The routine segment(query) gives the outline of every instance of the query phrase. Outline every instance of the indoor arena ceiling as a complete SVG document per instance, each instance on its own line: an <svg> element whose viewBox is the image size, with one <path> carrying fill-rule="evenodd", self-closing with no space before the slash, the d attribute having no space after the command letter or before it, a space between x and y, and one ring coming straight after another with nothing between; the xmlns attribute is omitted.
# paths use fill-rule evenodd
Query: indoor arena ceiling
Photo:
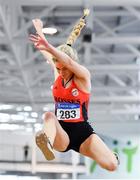
<svg viewBox="0 0 140 180"><path fill-rule="evenodd" d="M0 0L0 121L5 128L6 123L11 123L16 128L18 124L24 125L29 129L36 126L41 120L42 112L53 108L52 102L51 87L53 80L53 73L49 65L45 61L42 55L34 49L33 45L29 42L28 37L30 33L35 33L32 22L33 18L41 18L45 26L54 26L59 30L56 34L47 36L48 41L55 46L65 42L74 25L81 16L84 8L90 8L90 14L87 20L87 25L76 42L75 47L78 52L81 64L85 65L90 71L92 75L92 89L90 111L91 117L97 121L116 121L135 122L140 120L140 0L74 0ZM93 37L90 39L90 34Z"/></svg>

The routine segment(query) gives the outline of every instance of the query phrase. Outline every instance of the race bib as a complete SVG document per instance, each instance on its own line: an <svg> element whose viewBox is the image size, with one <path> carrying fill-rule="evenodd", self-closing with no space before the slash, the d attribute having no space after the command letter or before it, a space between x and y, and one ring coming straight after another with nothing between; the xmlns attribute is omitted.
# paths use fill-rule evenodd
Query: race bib
<svg viewBox="0 0 140 180"><path fill-rule="evenodd" d="M63 120L76 119L80 118L80 104L68 103L58 103L57 106L57 119L59 120Z"/></svg>

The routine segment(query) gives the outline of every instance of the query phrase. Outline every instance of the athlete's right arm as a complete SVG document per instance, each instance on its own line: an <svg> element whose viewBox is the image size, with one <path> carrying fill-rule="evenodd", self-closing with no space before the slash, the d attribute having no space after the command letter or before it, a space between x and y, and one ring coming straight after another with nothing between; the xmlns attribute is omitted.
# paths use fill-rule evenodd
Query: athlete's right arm
<svg viewBox="0 0 140 180"><path fill-rule="evenodd" d="M46 39L42 31L43 25L42 21L39 19L35 19L32 21L37 33L37 35L35 35L31 34L29 38L34 44L35 47L39 49L39 50L47 61L52 67L54 71L55 80L58 76L58 73L55 66L54 62L52 58L53 58L51 54L50 53L46 51L46 47L42 44L39 42L43 39L47 40ZM39 48L38 47L38 46L43 46ZM46 40L45 42L47 42Z"/></svg>

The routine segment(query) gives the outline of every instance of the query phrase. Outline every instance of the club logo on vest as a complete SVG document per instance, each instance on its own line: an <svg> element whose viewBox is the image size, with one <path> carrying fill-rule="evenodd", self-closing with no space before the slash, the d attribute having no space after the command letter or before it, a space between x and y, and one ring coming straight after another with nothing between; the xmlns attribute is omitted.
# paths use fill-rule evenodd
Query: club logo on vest
<svg viewBox="0 0 140 180"><path fill-rule="evenodd" d="M73 90L71 91L73 96L78 96L79 94L78 89L74 88L75 89L71 89Z"/></svg>

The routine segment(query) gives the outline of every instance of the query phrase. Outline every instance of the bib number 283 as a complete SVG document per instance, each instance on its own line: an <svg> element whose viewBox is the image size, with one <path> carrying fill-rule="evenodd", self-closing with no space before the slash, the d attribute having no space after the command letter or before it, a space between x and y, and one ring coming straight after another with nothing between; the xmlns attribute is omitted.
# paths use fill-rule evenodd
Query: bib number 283
<svg viewBox="0 0 140 180"><path fill-rule="evenodd" d="M76 110L70 110L72 111L65 110L67 111L61 110L60 111L60 117L61 119L65 119L66 117L66 119L75 118L76 116Z"/></svg>
<svg viewBox="0 0 140 180"><path fill-rule="evenodd" d="M72 104L66 104L66 106L64 106L65 104L64 102L62 106L62 103L61 106L58 106L57 111L57 117L59 120L63 120L76 119L80 118L80 109L79 106L80 106L78 103L78 106L76 106Z"/></svg>

